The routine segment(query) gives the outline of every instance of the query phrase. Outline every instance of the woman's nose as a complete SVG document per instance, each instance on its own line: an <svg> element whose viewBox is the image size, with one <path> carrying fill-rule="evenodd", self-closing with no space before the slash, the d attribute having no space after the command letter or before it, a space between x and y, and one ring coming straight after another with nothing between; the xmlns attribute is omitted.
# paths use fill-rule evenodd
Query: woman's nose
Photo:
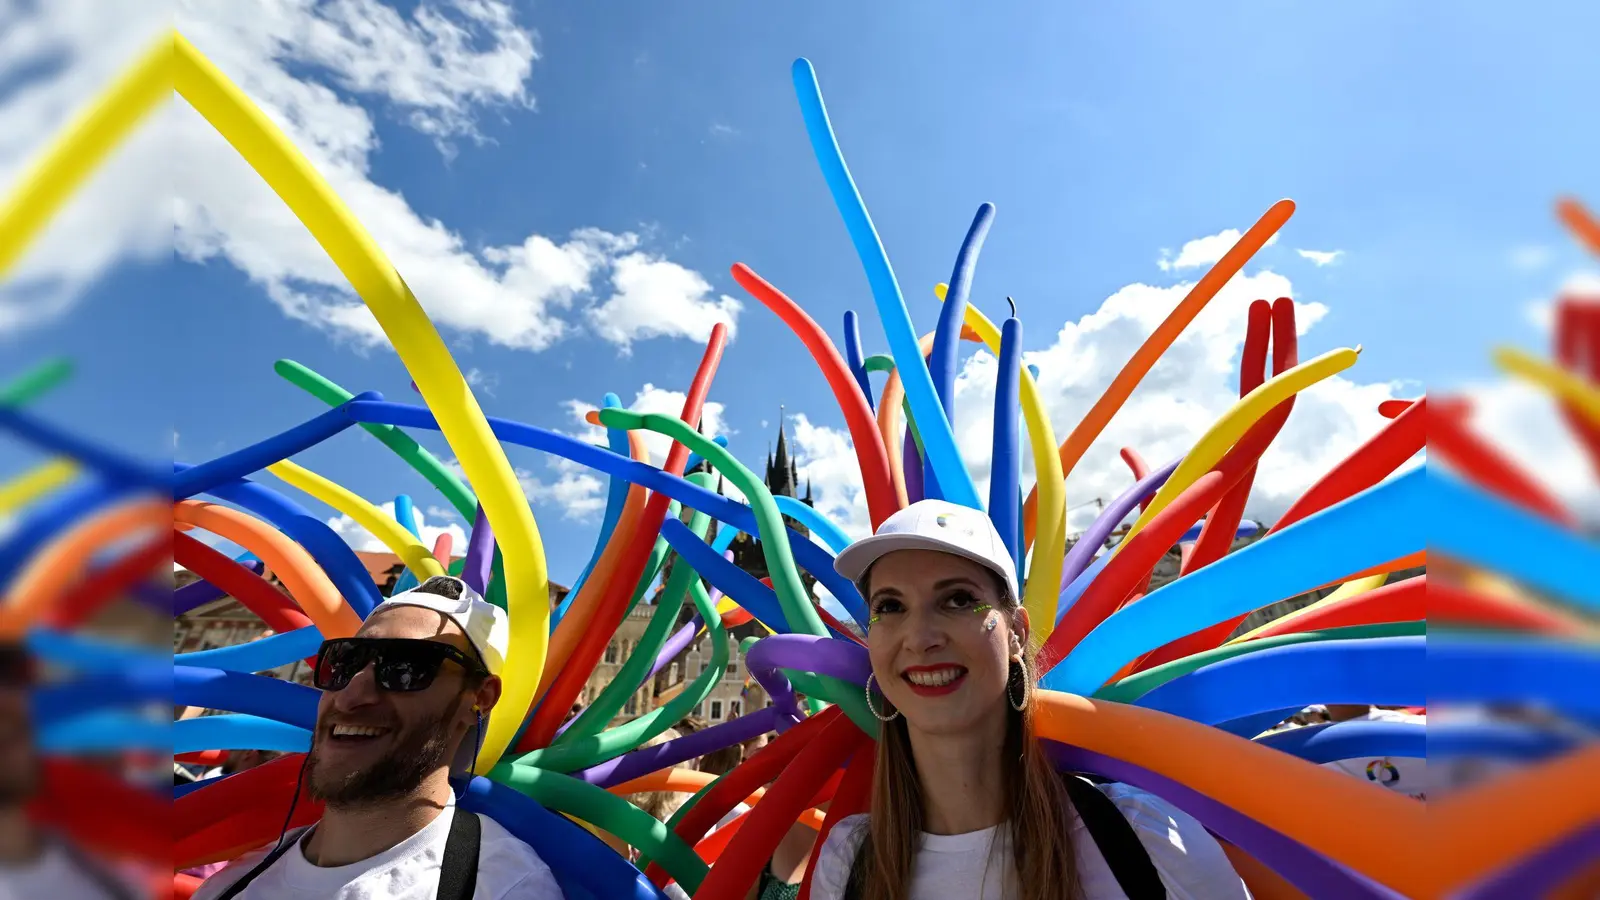
<svg viewBox="0 0 1600 900"><path fill-rule="evenodd" d="M937 649L947 642L948 636L943 623L938 616L929 611L912 610L907 621L906 641L908 648L919 652Z"/></svg>

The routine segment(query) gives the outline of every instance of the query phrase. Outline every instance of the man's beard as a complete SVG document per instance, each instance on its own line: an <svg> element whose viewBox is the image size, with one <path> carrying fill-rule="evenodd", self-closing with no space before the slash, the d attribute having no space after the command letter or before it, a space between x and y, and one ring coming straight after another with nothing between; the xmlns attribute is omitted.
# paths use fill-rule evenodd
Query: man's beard
<svg viewBox="0 0 1600 900"><path fill-rule="evenodd" d="M348 807L372 804L403 797L415 791L426 777L448 762L450 735L446 723L454 718L463 698L458 697L440 715L417 723L408 730L390 753L370 766L327 779L318 778L319 758L316 745L311 752L309 762L309 795L331 807ZM324 739L319 729L318 744Z"/></svg>

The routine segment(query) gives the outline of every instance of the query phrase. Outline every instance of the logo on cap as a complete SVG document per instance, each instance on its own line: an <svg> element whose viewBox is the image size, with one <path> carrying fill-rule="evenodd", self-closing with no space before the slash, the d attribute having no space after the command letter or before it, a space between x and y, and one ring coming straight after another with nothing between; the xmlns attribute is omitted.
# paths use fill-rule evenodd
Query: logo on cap
<svg viewBox="0 0 1600 900"><path fill-rule="evenodd" d="M945 514L936 515L936 524L940 527L947 527L949 523L949 516Z"/></svg>

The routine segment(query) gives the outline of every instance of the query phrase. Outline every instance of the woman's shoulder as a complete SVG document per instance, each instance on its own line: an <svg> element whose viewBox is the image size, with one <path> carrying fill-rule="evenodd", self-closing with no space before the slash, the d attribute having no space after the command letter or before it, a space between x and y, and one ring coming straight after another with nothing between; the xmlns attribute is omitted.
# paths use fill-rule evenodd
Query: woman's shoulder
<svg viewBox="0 0 1600 900"><path fill-rule="evenodd" d="M1149 854L1170 894L1181 900L1212 900L1249 898L1248 891L1218 842L1199 821L1159 796L1124 783L1095 785L1122 813Z"/></svg>
<svg viewBox="0 0 1600 900"><path fill-rule="evenodd" d="M870 822L868 815L864 813L848 816L838 821L830 831L819 852L816 866L812 874L812 900L838 900L843 897L861 838Z"/></svg>

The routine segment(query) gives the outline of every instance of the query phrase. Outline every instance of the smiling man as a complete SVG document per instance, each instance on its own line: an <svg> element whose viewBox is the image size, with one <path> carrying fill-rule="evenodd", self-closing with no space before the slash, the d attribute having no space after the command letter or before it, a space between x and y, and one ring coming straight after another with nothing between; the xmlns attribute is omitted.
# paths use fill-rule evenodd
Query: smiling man
<svg viewBox="0 0 1600 900"><path fill-rule="evenodd" d="M355 637L325 641L316 660L315 684L323 693L306 770L311 795L325 802L324 816L317 824L289 833L273 851L248 855L212 877L194 894L195 900L468 900L546 900L563 897L550 871L533 849L486 816L457 814L449 773L469 769L482 739L486 717L498 699L509 630L506 615L456 578L432 577L413 590L388 598L373 611Z"/></svg>

